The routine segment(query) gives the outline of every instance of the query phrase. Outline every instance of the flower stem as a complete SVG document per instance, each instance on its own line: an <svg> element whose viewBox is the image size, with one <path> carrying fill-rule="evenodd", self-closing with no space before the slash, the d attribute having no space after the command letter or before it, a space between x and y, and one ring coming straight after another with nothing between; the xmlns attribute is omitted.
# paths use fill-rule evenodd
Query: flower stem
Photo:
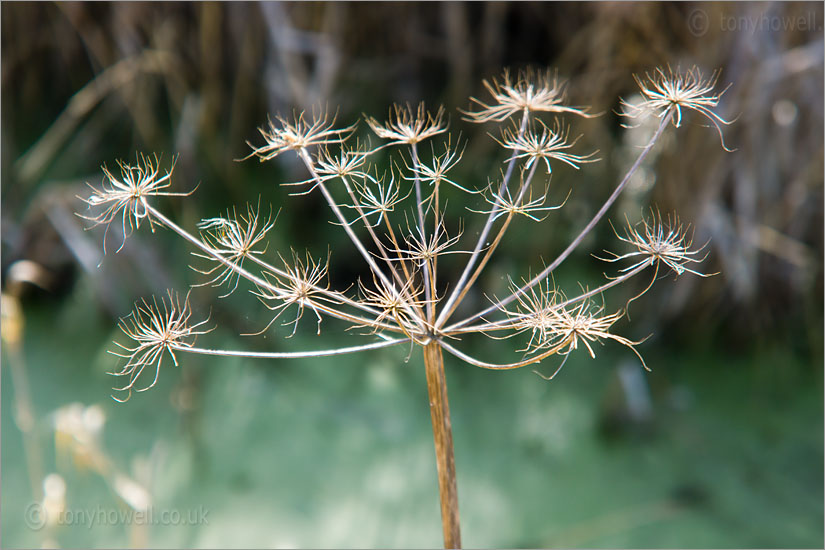
<svg viewBox="0 0 825 550"><path fill-rule="evenodd" d="M301 358L334 356L388 347L408 342L408 338L398 338L385 340L357 346L345 347L323 350L288 352L258 352L242 350L223 350L202 348L186 345L170 344L170 348L175 350L189 353L227 357L265 358L276 359L290 359Z"/></svg>
<svg viewBox="0 0 825 550"><path fill-rule="evenodd" d="M507 162L508 166L499 188L495 203L490 211L486 222L481 232L477 243L460 278L435 323L436 327L442 327L457 306L459 301L466 293L468 287L467 280L470 276L481 251L485 246L487 237L492 228L501 204L501 197L508 186L516 163L517 151L514 150L510 158ZM518 135L520 139L526 130L529 118L529 111L525 110L522 119Z"/></svg>
<svg viewBox="0 0 825 550"><path fill-rule="evenodd" d="M424 358L437 465L444 543L444 548L461 548L460 526L453 442L442 351L439 342L433 341L424 346Z"/></svg>

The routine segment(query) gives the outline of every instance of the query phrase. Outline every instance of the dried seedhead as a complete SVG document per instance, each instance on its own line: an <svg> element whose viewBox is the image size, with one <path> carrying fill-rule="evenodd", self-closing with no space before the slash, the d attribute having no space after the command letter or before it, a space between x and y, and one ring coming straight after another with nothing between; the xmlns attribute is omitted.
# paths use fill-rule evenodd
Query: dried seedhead
<svg viewBox="0 0 825 550"><path fill-rule="evenodd" d="M406 144L413 145L446 131L447 126L444 120L444 107L440 107L434 115L427 111L422 101L414 112L410 103L405 106L395 105L390 110L388 121L383 124L373 117L366 117L367 123L376 135L381 138L390 140L390 144Z"/></svg>
<svg viewBox="0 0 825 550"><path fill-rule="evenodd" d="M604 314L604 307L595 305L590 298L591 292L583 291L581 295L570 299L549 280L545 280L520 293L527 285L517 286L511 282L511 289L517 297L517 304L514 310L500 305L499 310L506 314L508 320L488 324L484 331L489 336L499 339L506 339L528 332L530 337L525 347L517 351L527 354L521 362L505 366L505 368L515 368L537 363L553 355L564 355L565 359L549 379L553 378L561 369L567 356L582 343L587 349L591 357L595 359L595 351L592 344L607 340L612 340L630 348L640 360L643 367L649 370L635 346L641 344L610 332L613 325L624 316L623 310L610 314ZM492 336L496 331L505 331L505 336Z"/></svg>
<svg viewBox="0 0 825 550"><path fill-rule="evenodd" d="M706 277L712 275L702 273L687 266L703 262L707 256L706 244L692 251L693 241L691 226L684 226L675 214L669 215L663 220L660 212L651 210L651 215L634 225L627 218L624 237L614 230L620 240L633 246L636 250L621 255L606 251L612 257L599 259L611 262L615 262L627 259L634 259L635 263L619 271L628 272L645 265L651 265L656 267L657 272L662 263L679 275L687 272L702 277Z"/></svg>
<svg viewBox="0 0 825 550"><path fill-rule="evenodd" d="M360 143L356 143L352 149L342 145L335 154L327 147L321 147L316 157L316 166L315 170L321 181L325 181L337 178L343 178L375 181L364 168L367 159L374 152L367 148L361 148Z"/></svg>
<svg viewBox="0 0 825 550"><path fill-rule="evenodd" d="M602 339L610 339L629 347L637 356L645 368L649 370L640 354L636 350L634 346L641 342L633 342L626 338L610 333L610 329L623 315L623 311L618 311L612 314L603 314L604 306L597 306L588 299L584 299L577 306L569 307L560 307L553 310L556 318L552 329L548 331L549 339L540 347L544 348L559 349L560 353L566 354L577 348L580 341L586 346L592 358L595 358L595 352L590 344L598 342Z"/></svg>
<svg viewBox="0 0 825 550"><path fill-rule="evenodd" d="M185 193L176 193L164 191L171 185L171 178L175 163L174 157L171 166L161 176L159 167L160 159L157 155L138 154L134 165L118 159L117 163L121 172L119 179L103 164L104 181L99 189L87 183L92 190L92 195L87 198L78 197L90 207L102 207L102 211L97 216L79 216L94 223L93 227L101 224L107 226L103 241L104 254L106 250L106 239L110 223L120 216L123 239L117 251L121 250L129 233L140 226L141 220L148 219L150 226L154 231L154 222L146 209L146 198L156 196L188 196L195 190Z"/></svg>
<svg viewBox="0 0 825 550"><path fill-rule="evenodd" d="M296 305L296 317L291 321L284 322L284 326L293 324L293 330L289 337L296 333L298 324L304 313L305 308L311 309L317 318L317 334L320 334L322 317L326 305L340 303L335 293L329 291L328 275L329 257L324 261L316 260L306 253L304 260L292 250L292 263L288 262L281 256L283 270L266 272L264 278L271 285L261 286L253 292L269 310L277 312L270 322L260 331L252 334L257 335L265 333L277 319L292 305Z"/></svg>
<svg viewBox="0 0 825 550"><path fill-rule="evenodd" d="M372 177L364 180L362 184L356 184L355 189L357 197L352 205L344 204L345 207L359 211L360 218L354 219L351 224L360 220L373 227L380 225L395 209L397 205L401 204L412 194L412 189L402 196L395 180L395 175L391 171L389 179L385 174L381 177ZM369 221L370 217L378 215L374 222Z"/></svg>
<svg viewBox="0 0 825 550"><path fill-rule="evenodd" d="M407 165L406 167L410 174L403 179L414 182L417 177L422 182L430 185L432 192L427 199L428 203L433 201L437 195L438 190L441 183L445 182L467 193L479 193L463 186L454 180L447 177L447 173L461 161L464 150L462 149L452 148L449 142L444 144L444 152L440 154L436 154L433 146L431 163L427 164L423 163L413 163L413 166Z"/></svg>
<svg viewBox="0 0 825 550"><path fill-rule="evenodd" d="M591 300L655 265L654 282L662 264L677 272L705 276L692 268L703 259L677 218L664 220L657 213L618 237L634 250L606 259L633 263L591 291L580 285L580 292L568 299L555 285L554 270L577 249L609 210L670 123L679 128L683 108L698 111L721 131L720 124L730 124L713 112L725 90L714 95L717 72L706 81L695 67L684 75L658 70L639 83L644 99L638 106L623 102L626 117L652 113L659 118L658 128L610 195L589 219L581 221L581 230L557 256L530 279L510 284L506 295L481 310L466 311L474 284L486 279L484 271L515 218L522 216L539 223L560 206L546 206L550 180L537 174L542 165L550 175L560 162L578 170L584 164L596 161L595 153L574 154L578 138L570 139L570 128L558 117L550 126L538 117L544 113L590 117L586 108L566 106L564 88L555 73L528 70L483 84L492 97L487 103L471 97L475 111L463 113L471 122L499 122L506 127L496 141L506 156L498 170L502 178L486 188L468 183L455 167L462 161L465 146L453 148L448 137L442 154L431 145L429 158L422 160L419 143L448 131L443 106L430 114L423 104L391 107L387 123L366 117L368 126L385 144L377 148L343 145L355 133L355 125L336 129L335 118L323 110L271 120L259 130L264 144L251 146L251 156L267 162L284 153L293 152L308 174L294 195L314 194L328 206L332 223L350 240L353 255L369 273L341 291L330 288L329 262L293 252L290 260L268 261L265 240L274 223L272 215L262 216L259 207L202 220L198 239L166 216L149 200L160 195L185 195L167 192L173 168L161 175L157 158L139 156L134 166L122 162L120 180L104 167L105 183L85 203L103 210L89 221L107 225L119 218L124 236L145 218L176 233L197 249L196 255L210 261L204 284L227 285L231 294L243 279L272 315L261 335L289 310L284 326L292 325L291 338L307 309L317 320L317 335L326 316L372 340L355 346L296 351L215 350L193 346L206 320L193 325L188 301L170 293L168 300L143 302L119 326L135 345L118 344L117 355L127 360L117 375L129 378L117 391L144 391L156 384L165 353L177 364L177 351L209 355L273 359L324 357L405 345L422 347L436 444L446 548L460 547L452 440L442 356L446 351L464 363L486 369L515 369L538 363L554 355L563 357L553 378L573 351L582 346L595 359L595 344L610 340L629 348L647 369L635 342L611 332L627 309L608 314ZM443 182L469 193L481 193L489 208L473 210L484 218L464 236L464 219L454 224L445 216L446 202L439 192ZM512 363L492 363L462 351L467 334L482 334L498 339L527 340ZM439 256L462 253L467 260L455 281L439 280ZM371 160L373 152L401 145L382 178ZM136 383L148 365L156 371L152 383L136 390Z"/></svg>
<svg viewBox="0 0 825 550"><path fill-rule="evenodd" d="M507 315L509 322L502 326L513 332L509 332L502 338L509 338L530 331L530 338L525 347L516 351L523 352L539 350L545 343L549 341L556 317L554 310L557 306L559 293L550 279L548 279L534 286L524 293L518 296L516 309L512 310L502 307L501 311ZM521 286L510 280L510 288L513 293ZM493 333L488 333L489 337Z"/></svg>
<svg viewBox="0 0 825 550"><path fill-rule="evenodd" d="M218 286L228 283L230 290L223 297L227 296L236 290L240 277L240 270L244 268L244 261L255 256L261 256L266 253L267 245L263 241L268 231L273 228L275 221L271 210L265 218L260 215L260 199L257 209L248 203L246 215L238 215L234 207L225 217L203 219L198 225L202 236L202 241L213 251L211 255L193 252L193 255L218 263L208 270L194 269L200 273L212 277L212 279L197 286L211 285Z"/></svg>
<svg viewBox="0 0 825 550"><path fill-rule="evenodd" d="M363 323L359 326L371 328L374 334L385 327L387 321L392 321L399 327L402 333L413 341L420 341L426 337L422 332L421 321L427 301L422 297L423 289L412 277L406 279L403 286L399 289L389 285L381 279L373 277L372 286L367 286L359 278L358 287L362 303L378 310L379 314L368 322Z"/></svg>
<svg viewBox="0 0 825 550"><path fill-rule="evenodd" d="M535 222L545 221L550 211L560 209L566 203L567 197L562 203L552 206L545 206L548 198L549 184L547 184L541 194L534 200L532 186L524 187L519 195L514 197L508 186L498 192L492 192L492 186L488 186L488 190L484 195L484 200L493 207L489 210L476 210L468 208L469 211L492 216L494 220L502 216L510 216L521 215ZM521 178L526 177L524 168L521 172Z"/></svg>
<svg viewBox="0 0 825 550"><path fill-rule="evenodd" d="M732 151L725 146L721 125L730 125L733 121L726 120L712 111L719 103L722 96L730 85L718 93L714 93L721 71L715 71L706 79L698 68L695 66L685 72L673 71L669 66L666 72L658 67L652 74L646 73L645 80L633 75L645 100L635 105L624 100L620 101L623 108L622 116L633 118L653 114L660 119L672 110L676 113L672 120L675 127L681 126L683 108L698 112L711 122L718 132L722 146L727 151Z"/></svg>
<svg viewBox="0 0 825 550"><path fill-rule="evenodd" d="M559 83L557 72L528 70L519 71L517 78L512 79L510 72L505 70L500 80L482 81L494 101L489 105L473 97L469 99L480 108L477 112L465 111L466 120L477 123L496 121L501 122L516 114L545 112L560 113L569 113L587 117L594 116L587 113L587 108L565 106L563 103L565 99L564 84Z"/></svg>
<svg viewBox="0 0 825 550"><path fill-rule="evenodd" d="M262 162L270 160L288 150L301 151L313 146L341 143L347 140L355 129L355 125L340 129L335 128L336 115L330 116L327 111L321 109L313 110L311 123L303 112L294 116L291 122L284 118L277 117L278 125L270 118L267 122L267 127L259 127L259 132L264 139L265 144L259 147L247 141L253 152L242 160L255 156Z"/></svg>
<svg viewBox="0 0 825 550"><path fill-rule="evenodd" d="M113 396L116 401L128 401L133 389L141 393L154 386L157 382L164 353L167 352L177 367L176 350L184 350L193 346L197 336L207 333L214 329L199 330L209 319L191 325L191 312L188 293L181 302L180 295L168 291L168 299L162 299L159 304L156 298L149 302L142 300L129 315L119 321L119 327L136 345L131 347L115 342L121 351L109 351L114 355L128 360L120 371L111 374L128 377L128 383L114 390L120 392L127 392L127 396L123 399ZM152 382L143 388L135 389L138 380L147 366L155 368L155 374Z"/></svg>
<svg viewBox="0 0 825 550"><path fill-rule="evenodd" d="M419 267L424 268L425 263L432 264L438 256L446 254L461 254L469 252L458 250L448 250L460 240L461 230L457 235L450 237L444 225L442 216L437 222L432 233L423 236L417 229L409 228L406 240L407 248L398 250L400 254L399 260L413 260Z"/></svg>
<svg viewBox="0 0 825 550"><path fill-rule="evenodd" d="M475 110L463 113L471 122L499 122L504 127L496 141L506 156L499 168L500 178L486 186L469 183L456 167L463 161L466 144L446 136L443 149L418 145L447 131L444 107L428 113L424 104L391 107L386 123L366 116L367 125L385 144L373 149L368 142L347 143L356 126L335 127L336 117L321 109L268 120L259 131L263 141L247 157L267 161L291 151L307 170L293 195L315 194L329 206L331 222L344 232L369 274L343 290L330 288L329 262L293 252L288 260L276 252L268 259L267 238L274 224L273 215L250 205L240 213L235 210L199 222L200 238L193 236L161 213L150 200L157 196L189 194L168 192L174 166L161 172L158 158L139 155L135 165L119 162L122 174L118 178L104 166L104 185L84 202L102 211L89 219L96 225L119 222L125 236L145 219L174 231L196 248L194 254L210 263L198 272L206 276L201 285L227 286L229 295L244 281L273 315L259 335L285 316L293 336L306 310L312 311L320 334L321 320L328 316L353 328L364 328L384 342L342 348L341 354L407 343L425 346L433 343L469 364L492 369L520 368L554 355L567 355L582 344L595 357L594 343L610 339L635 350L636 343L610 332L624 312L607 314L590 300L653 266L655 282L661 265L679 274L706 276L695 267L705 259L704 247L693 251L690 233L675 217L663 220L657 212L637 225L628 225L620 239L632 247L630 252L609 255L606 261L630 263L601 285L568 298L552 283L555 269L576 250L616 200L668 125L681 126L683 108L698 111L717 127L730 123L713 112L724 92L714 93L718 72L705 79L696 67L683 74L658 69L639 83L643 99L638 106L623 102L626 117L651 113L660 118L659 127L623 179L565 249L532 278L509 286L507 295L457 321L450 319L462 309L513 221L521 216L539 224L564 205L549 203L550 179L541 173L565 164L577 170L594 161L597 151L581 154L562 115L591 116L586 108L566 105L565 88L555 72L524 71L483 83L492 98L486 102L470 98ZM170 297L168 302L141 305L120 327L139 344L118 353L128 361L120 374L130 378L121 389L129 392L147 364L156 367L156 379L163 354L184 350L194 353L254 356L249 353L195 348L191 344L202 323L190 327L188 303ZM482 333L495 338L526 337L519 361L497 365L474 358L455 347L467 333ZM448 222L442 184L480 195L486 203L479 209L466 209L484 218L465 235L465 221ZM456 281L439 279L439 256L462 253L468 259ZM375 151L401 146L383 173L372 161ZM335 349L291 355L304 357L336 354ZM552 123L539 118L549 112Z"/></svg>
<svg viewBox="0 0 825 550"><path fill-rule="evenodd" d="M524 168L530 168L535 161L544 161L548 175L552 172L550 161L553 159L561 161L578 170L581 163L597 162L599 158L593 158L599 151L595 151L585 155L577 155L566 152L577 143L581 135L569 142L569 127L565 127L557 118L552 129L539 120L537 125L532 125L526 132L520 131L518 127L507 128L502 131L502 139L497 141L503 148L511 150L515 153L509 162L514 162L518 159L525 159Z"/></svg>

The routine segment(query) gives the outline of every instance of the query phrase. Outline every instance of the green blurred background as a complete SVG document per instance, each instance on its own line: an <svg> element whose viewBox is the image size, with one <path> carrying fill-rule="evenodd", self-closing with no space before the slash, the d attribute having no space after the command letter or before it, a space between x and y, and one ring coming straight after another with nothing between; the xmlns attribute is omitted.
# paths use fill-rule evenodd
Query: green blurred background
<svg viewBox="0 0 825 550"><path fill-rule="evenodd" d="M541 226L515 225L480 287L494 292L508 274L517 279L563 248L604 200L637 153L638 134L620 127L617 101L638 91L632 77L658 66L720 68L726 91L718 112L737 121L725 130L727 154L713 131L691 116L681 129L669 128L654 157L609 216L614 221L654 204L695 225L698 244L710 239L706 272L721 272L713 278L668 277L632 306L632 321L617 328L630 339L654 335L639 348L654 372L642 373L630 352L615 345L599 346L597 360L574 353L559 377L548 383L529 371L485 372L447 359L464 543L469 547L823 547L823 10L822 3L159 3L2 3L2 543L6 546L123 547L434 547L442 544L434 459L421 357L394 349L337 359L273 362L184 356L180 368L164 367L158 386L122 405L109 399L116 359L106 352L135 299L200 282L187 248L168 231L134 233L120 253L101 256L102 231L82 231L84 182L100 183L100 165L144 151L179 155L173 182L183 190L201 184L191 199L163 201L163 208L185 227L250 200L281 208L269 250L332 250L332 284L341 288L364 272L317 196L291 197L276 183L304 178L287 154L272 163L238 162L268 115L329 105L347 125L366 113L381 119L393 101L446 105L453 134L469 141L459 176L484 183L502 156L485 127L467 125L458 111L505 67L558 67L574 105L590 105L603 116L573 123L583 150L599 149L600 163L554 174L554 183L572 191L569 203ZM292 339L239 337L264 325L266 310L244 291L218 302L219 289L201 288L192 293L193 310L213 317L219 328L200 342L211 347L293 350L353 344L353 337L333 322L318 339L309 323ZM561 269L560 285L598 284L605 266L589 255L616 245L605 222ZM479 356L504 360L512 357L509 344L480 338L470 342ZM645 285L608 294L608 308L618 308ZM123 514L150 505L154 521L126 521ZM64 510L62 524L42 524L41 510ZM444 262L445 280L455 280L460 262ZM463 212L461 195L449 196L453 216Z"/></svg>

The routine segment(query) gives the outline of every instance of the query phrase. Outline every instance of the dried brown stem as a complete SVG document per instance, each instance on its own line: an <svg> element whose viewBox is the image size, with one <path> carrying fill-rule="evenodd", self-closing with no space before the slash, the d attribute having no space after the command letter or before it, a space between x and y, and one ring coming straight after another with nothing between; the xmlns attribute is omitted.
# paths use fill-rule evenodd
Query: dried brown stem
<svg viewBox="0 0 825 550"><path fill-rule="evenodd" d="M461 548L460 526L453 442L446 383L443 365L443 356L440 343L433 341L424 347L424 358L437 465L444 541L444 548Z"/></svg>

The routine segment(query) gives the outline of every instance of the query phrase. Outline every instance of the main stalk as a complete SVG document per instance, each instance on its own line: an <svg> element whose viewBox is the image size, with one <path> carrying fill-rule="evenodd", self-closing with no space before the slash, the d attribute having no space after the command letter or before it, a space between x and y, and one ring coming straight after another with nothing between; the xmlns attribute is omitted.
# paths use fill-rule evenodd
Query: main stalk
<svg viewBox="0 0 825 550"><path fill-rule="evenodd" d="M424 358L437 465L444 543L445 548L461 548L460 526L454 452L446 382L443 364L443 357L440 345L436 342L432 342L424 347Z"/></svg>

